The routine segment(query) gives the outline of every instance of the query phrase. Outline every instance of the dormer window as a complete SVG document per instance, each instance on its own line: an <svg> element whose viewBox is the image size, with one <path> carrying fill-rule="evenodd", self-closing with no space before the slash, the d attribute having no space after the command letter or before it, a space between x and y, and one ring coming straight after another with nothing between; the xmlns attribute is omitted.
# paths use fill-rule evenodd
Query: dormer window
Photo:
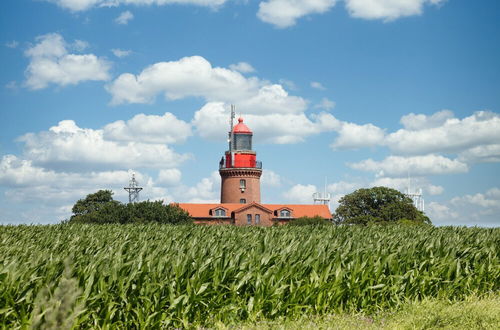
<svg viewBox="0 0 500 330"><path fill-rule="evenodd" d="M215 217L226 217L226 211L223 209L216 209L215 212Z"/></svg>
<svg viewBox="0 0 500 330"><path fill-rule="evenodd" d="M289 218L291 215L290 211L285 209L286 210L281 210L279 213L281 218Z"/></svg>

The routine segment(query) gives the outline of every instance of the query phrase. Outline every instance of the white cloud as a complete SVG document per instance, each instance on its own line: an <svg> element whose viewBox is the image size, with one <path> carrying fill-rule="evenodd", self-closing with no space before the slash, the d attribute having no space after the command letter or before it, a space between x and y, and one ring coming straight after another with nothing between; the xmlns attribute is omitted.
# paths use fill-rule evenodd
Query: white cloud
<svg viewBox="0 0 500 330"><path fill-rule="evenodd" d="M425 212L434 223L444 222L448 222L459 217L459 213L453 210L446 205L435 202L432 202L427 204Z"/></svg>
<svg viewBox="0 0 500 330"><path fill-rule="evenodd" d="M376 161L369 159L356 163L348 164L351 168L364 171L375 172L377 176L400 177L408 175L417 176L448 174L463 173L468 171L468 165L459 161L450 159L443 156L430 154L431 155L407 157L395 156L390 156L381 161Z"/></svg>
<svg viewBox="0 0 500 330"><path fill-rule="evenodd" d="M500 115L496 113L487 111L479 111L464 119L452 118L450 112L439 112L429 117L422 115L417 115L411 114L402 118L402 122L408 129L401 129L387 136L385 143L389 148L395 152L405 154L424 154L438 152L461 152L475 147L495 144L499 144L500 140Z"/></svg>
<svg viewBox="0 0 500 330"><path fill-rule="evenodd" d="M326 90L326 88L319 82L314 81L310 83L310 86L315 89L322 90Z"/></svg>
<svg viewBox="0 0 500 330"><path fill-rule="evenodd" d="M496 188L492 188L485 193L477 193L473 195L467 195L453 198L451 201L452 204L457 205L465 203L477 206L484 208L495 208L500 210L500 189ZM500 217L499 220L500 223Z"/></svg>
<svg viewBox="0 0 500 330"><path fill-rule="evenodd" d="M281 186L282 179L280 175L271 170L267 169L263 171L260 181L262 185L272 187L277 187Z"/></svg>
<svg viewBox="0 0 500 330"><path fill-rule="evenodd" d="M214 67L205 59L199 56L183 57L177 61L156 63L146 68L137 76L129 73L122 74L106 87L112 96L112 104L129 103L149 103L153 102L157 94L163 93L167 99L174 100L189 97L200 97L209 102L225 102L238 104L238 110L247 113L267 113L271 112L286 113L296 113L304 111L307 105L306 101L299 97L289 95L281 85L272 84L254 77L246 78L239 72L224 68Z"/></svg>
<svg viewBox="0 0 500 330"><path fill-rule="evenodd" d="M54 3L61 7L75 12L88 10L94 7L112 7L131 4L136 5L155 5L162 6L160 5L179 4L194 5L208 7L218 7L224 4L228 0L45 0Z"/></svg>
<svg viewBox="0 0 500 330"><path fill-rule="evenodd" d="M114 55L119 58L122 58L130 55L132 52L131 50L113 49L111 50Z"/></svg>
<svg viewBox="0 0 500 330"><path fill-rule="evenodd" d="M52 186L62 188L93 186L97 184L104 185L124 185L128 182L129 172L125 170L96 172L94 171L82 173L66 172L59 172L34 165L31 160L21 159L14 155L4 155L0 163L0 184L12 187ZM140 180L144 178L141 173L136 173L136 177ZM48 198L45 196L38 196L41 198Z"/></svg>
<svg viewBox="0 0 500 330"><path fill-rule="evenodd" d="M429 116L422 114L417 114L411 113L402 117L400 121L406 130L413 131L417 131L419 130L433 128L441 126L446 123L447 120L454 118L453 112L449 110L443 110L435 113Z"/></svg>
<svg viewBox="0 0 500 330"><path fill-rule="evenodd" d="M42 168L32 166L32 162L27 160L23 160L13 155L4 155L0 163L0 184L8 186L20 186L35 185L41 183L46 183L50 181L54 181L56 179L56 175L54 171L47 171Z"/></svg>
<svg viewBox="0 0 500 330"><path fill-rule="evenodd" d="M253 96L258 91L262 84L257 78L246 78L238 72L223 68L212 67L210 63L202 57L197 56L183 58L178 61L160 62L147 67L138 76L128 73L122 74L106 87L113 97L112 103L116 104L125 103L151 103L158 93L164 93L168 99L179 99L190 96L201 97L210 100L234 101Z"/></svg>
<svg viewBox="0 0 500 330"><path fill-rule="evenodd" d="M89 80L96 81L108 80L110 65L107 61L92 54L85 54L81 55L69 54L67 50L68 46L61 35L54 33L40 36L36 38L38 43L27 50L24 54L31 59L25 73L27 78L26 82L26 86L31 89L41 89L46 87L51 83L63 86L74 84ZM80 48L84 46L84 42L78 40L73 46L73 48Z"/></svg>
<svg viewBox="0 0 500 330"><path fill-rule="evenodd" d="M77 51L81 52L82 51L89 47L89 43L85 41L81 40L75 40L70 46Z"/></svg>
<svg viewBox="0 0 500 330"><path fill-rule="evenodd" d="M34 164L41 165L47 168L61 169L75 171L97 170L104 168L161 168L176 167L190 156L178 154L164 144L154 144L137 141L123 142L111 141L104 138L103 130L96 130L78 127L73 120L65 120L46 131L38 133L27 133L18 140L24 143L24 154L27 159L32 160Z"/></svg>
<svg viewBox="0 0 500 330"><path fill-rule="evenodd" d="M295 25L297 20L302 17L312 14L318 14L326 12L332 8L335 4L337 0L268 0L259 4L259 10L257 14L258 18L263 21L274 25L279 28L286 28Z"/></svg>
<svg viewBox="0 0 500 330"><path fill-rule="evenodd" d="M105 187L117 187L121 190L124 185L128 182L129 172L125 170L96 172L94 171L79 173L71 172L59 172L34 165L31 160L21 159L13 155L4 155L0 163L0 185L6 186L15 189L8 192L9 196L17 200L42 200L47 202L56 197L60 198L64 201L82 196L82 190L86 191L94 189L108 189ZM135 174L138 180L143 180L144 176L139 172ZM55 199L52 203L60 202ZM45 193L41 192L46 189Z"/></svg>
<svg viewBox="0 0 500 330"><path fill-rule="evenodd" d="M6 47L11 48L13 49L18 47L19 43L18 41L14 40L13 41L7 42L5 45Z"/></svg>
<svg viewBox="0 0 500 330"><path fill-rule="evenodd" d="M17 82L15 81L9 81L6 85L5 83L5 88L9 89L14 90L18 88Z"/></svg>
<svg viewBox="0 0 500 330"><path fill-rule="evenodd" d="M78 173L72 172L59 172L34 165L31 160L21 159L13 155L4 155L0 161L0 186L6 186L4 203L8 203L9 210L21 207L23 212L17 213L15 218L11 216L0 216L0 223L53 223L69 217L71 213L71 206L79 199L100 189L112 189L115 193L115 197L124 201L127 199L127 194L122 188L127 185L130 173L124 170L95 172L95 171ZM136 176L141 184L152 180L137 171ZM147 196L151 193L152 189L147 188L141 193ZM6 208L6 204L1 206Z"/></svg>
<svg viewBox="0 0 500 330"><path fill-rule="evenodd" d="M161 169L158 174L157 184L158 183L168 186L173 186L178 185L181 181L182 174L180 170L179 170L175 168L171 169Z"/></svg>
<svg viewBox="0 0 500 330"><path fill-rule="evenodd" d="M289 113L297 113L305 111L307 104L305 100L300 97L290 96L281 85L274 84L272 85L266 85L261 87L252 97L241 100L238 104L238 109L246 113L255 113L253 114L262 113L280 113L284 114Z"/></svg>
<svg viewBox="0 0 500 330"><path fill-rule="evenodd" d="M314 108L319 109L323 109L328 111L334 108L336 104L335 103L335 102L330 100L327 98L322 98L321 102L315 105Z"/></svg>
<svg viewBox="0 0 500 330"><path fill-rule="evenodd" d="M327 187L327 191L332 193L335 194L346 194L351 193L360 188L364 185L356 181L347 182L345 181L340 181L328 185Z"/></svg>
<svg viewBox="0 0 500 330"><path fill-rule="evenodd" d="M425 187L426 191L431 195L441 195L444 191L444 187L440 186L432 185L427 185L429 186Z"/></svg>
<svg viewBox="0 0 500 330"><path fill-rule="evenodd" d="M203 203L220 203L220 182L221 182L219 173L217 171L213 171L210 176L202 179L196 185L192 187L180 186L175 189L175 196L177 197L176 202Z"/></svg>
<svg viewBox="0 0 500 330"><path fill-rule="evenodd" d="M464 151L459 153L459 160L465 162L469 163L492 162L500 162L500 144L491 144L489 145L482 145L468 149Z"/></svg>
<svg viewBox="0 0 500 330"><path fill-rule="evenodd" d="M445 225L476 225L481 226L496 227L500 226L500 188L494 187L482 193L469 194L455 197L450 200L438 204L433 202L427 205L427 211L434 223Z"/></svg>
<svg viewBox="0 0 500 330"><path fill-rule="evenodd" d="M342 122L340 129L336 129L339 135L330 146L334 149L353 149L365 147L384 146L388 147L394 154L413 155L448 154L456 154L458 162L470 164L481 162L500 162L500 114L488 111L477 111L472 115L463 119L455 118L452 112L448 110L442 110L431 115L417 114L412 113L402 117L401 122L404 128L388 134L382 129L372 124L359 125L354 123Z"/></svg>
<svg viewBox="0 0 500 330"><path fill-rule="evenodd" d="M229 65L229 68L234 71L237 71L243 73L250 73L255 72L255 70L249 63L245 62L240 62L238 63Z"/></svg>
<svg viewBox="0 0 500 330"><path fill-rule="evenodd" d="M341 181L330 184L327 187L327 192L331 193L331 199L330 203L332 212L338 207L340 199L344 196L353 192L358 189L363 188L364 184L356 180L354 180L349 182L345 181Z"/></svg>
<svg viewBox="0 0 500 330"><path fill-rule="evenodd" d="M188 137L192 135L190 124L178 119L172 114L167 112L163 116L139 114L127 121L120 120L106 125L103 129L103 138L108 140L117 141L149 143L164 144L183 143Z"/></svg>
<svg viewBox="0 0 500 330"><path fill-rule="evenodd" d="M423 7L428 4L437 5L444 2L446 0L345 0L347 9L350 15L354 17L366 19L382 19L386 21L389 21L408 16L419 15L423 12Z"/></svg>
<svg viewBox="0 0 500 330"><path fill-rule="evenodd" d="M340 128L338 131L339 135L331 146L334 149L354 149L366 147L372 147L383 143L385 131L372 124L359 125L354 123L343 122Z"/></svg>
<svg viewBox="0 0 500 330"><path fill-rule="evenodd" d="M313 201L313 194L319 190L313 185L308 185L296 184L282 195L292 203L311 204Z"/></svg>
<svg viewBox="0 0 500 330"><path fill-rule="evenodd" d="M125 25L129 23L128 22L134 18L134 16L129 10L122 12L115 20L116 23L121 25Z"/></svg>
<svg viewBox="0 0 500 330"><path fill-rule="evenodd" d="M280 84L285 87L289 90L293 91L297 91L299 89L296 84L292 81L287 79L282 79L284 78L280 79L279 80L279 84Z"/></svg>
<svg viewBox="0 0 500 330"><path fill-rule="evenodd" d="M422 189L423 193L426 193L430 195L439 195L444 192L444 188L441 186L437 186L430 183L426 178L422 177L414 178L414 177L410 179L406 178L378 177L368 185L372 187L383 186L393 188L405 193L406 193L409 187L412 193L418 190L418 189Z"/></svg>
<svg viewBox="0 0 500 330"><path fill-rule="evenodd" d="M334 117L327 113L323 113L309 117L303 114L281 114L255 115L249 114L244 116L244 121L253 130L256 141L281 144L294 143L304 141L306 137L328 131L334 130L340 126L340 122ZM227 122L229 111L228 106L220 102L209 102L195 113L192 123L198 134L204 138L215 140L225 140L227 137L226 132L228 129Z"/></svg>

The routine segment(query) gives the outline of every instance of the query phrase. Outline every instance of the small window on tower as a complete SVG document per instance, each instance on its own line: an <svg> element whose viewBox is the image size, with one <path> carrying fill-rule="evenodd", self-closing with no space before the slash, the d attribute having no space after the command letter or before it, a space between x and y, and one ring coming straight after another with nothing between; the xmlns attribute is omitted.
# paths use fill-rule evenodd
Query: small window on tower
<svg viewBox="0 0 500 330"><path fill-rule="evenodd" d="M246 187L246 181L245 179L241 179L240 182L240 189L245 189Z"/></svg>
<svg viewBox="0 0 500 330"><path fill-rule="evenodd" d="M247 225L251 225L252 223L252 216L251 214L247 214Z"/></svg>
<svg viewBox="0 0 500 330"><path fill-rule="evenodd" d="M242 204L246 204L246 199L240 199L240 203Z"/></svg>
<svg viewBox="0 0 500 330"><path fill-rule="evenodd" d="M219 209L215 210L215 216L218 217L225 217L226 215L226 211L223 209Z"/></svg>

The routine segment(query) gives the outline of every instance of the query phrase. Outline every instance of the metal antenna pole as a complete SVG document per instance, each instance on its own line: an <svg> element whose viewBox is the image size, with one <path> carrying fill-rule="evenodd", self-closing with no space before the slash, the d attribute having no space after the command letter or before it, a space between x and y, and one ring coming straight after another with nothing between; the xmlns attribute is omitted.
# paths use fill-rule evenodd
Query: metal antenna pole
<svg viewBox="0 0 500 330"><path fill-rule="evenodd" d="M143 188L138 186L138 183L135 178L135 173L132 173L132 177L129 182L129 187L124 187L125 190L128 191L129 195L129 203L132 203L139 202L139 193Z"/></svg>
<svg viewBox="0 0 500 330"><path fill-rule="evenodd" d="M230 126L230 148L231 162L230 166L232 167L234 164L234 151L233 153L234 147L234 141L233 126L235 115L235 105L231 104Z"/></svg>

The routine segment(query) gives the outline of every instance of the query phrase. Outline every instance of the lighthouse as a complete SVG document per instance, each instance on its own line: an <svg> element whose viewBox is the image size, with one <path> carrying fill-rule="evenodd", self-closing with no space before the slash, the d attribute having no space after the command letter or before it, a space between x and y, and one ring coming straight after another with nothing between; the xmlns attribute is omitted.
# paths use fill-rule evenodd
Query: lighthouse
<svg viewBox="0 0 500 330"><path fill-rule="evenodd" d="M245 123L241 116L238 120L238 124L233 127L232 122L234 118L232 114L228 143L229 141L229 150L226 151L219 164L219 172L221 176L221 203L237 203L241 204L256 203L260 203L260 178L262 174L262 163L256 159L256 153L252 148L252 141L253 133Z"/></svg>
<svg viewBox="0 0 500 330"><path fill-rule="evenodd" d="M219 171L221 178L221 203L178 203L177 205L188 213L193 219L196 224L218 225L223 224L241 226L256 225L261 226L284 225L294 219L304 217L314 217L318 216L324 219L331 220L332 216L326 204L319 205L281 204L261 204L260 185L260 180L262 173L262 163L257 160L256 153L252 148L253 133L245 123L242 117L238 118L238 122L234 127L235 111L234 106L231 106L231 112L228 139L229 146L219 162Z"/></svg>

